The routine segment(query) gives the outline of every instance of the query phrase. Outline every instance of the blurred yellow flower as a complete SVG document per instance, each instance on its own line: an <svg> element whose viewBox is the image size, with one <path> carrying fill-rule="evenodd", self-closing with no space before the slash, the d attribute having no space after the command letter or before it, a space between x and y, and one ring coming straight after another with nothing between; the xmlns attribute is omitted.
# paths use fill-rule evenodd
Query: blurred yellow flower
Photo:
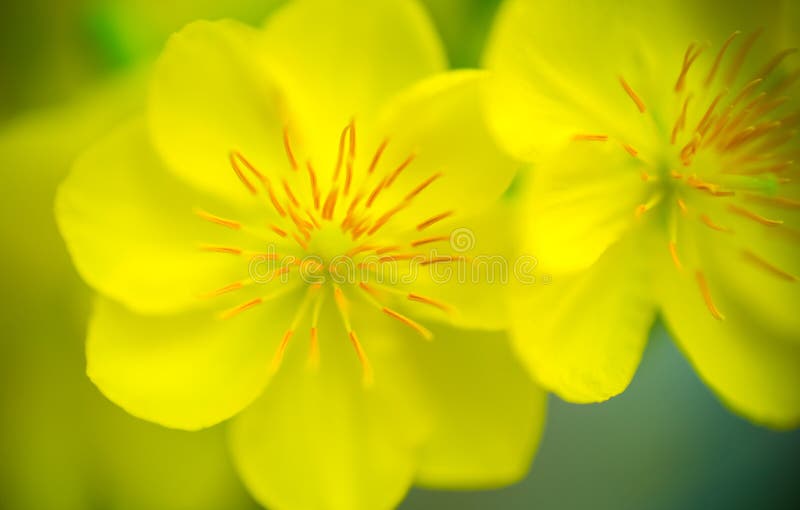
<svg viewBox="0 0 800 510"><path fill-rule="evenodd" d="M503 143L516 155L535 164L525 192L525 248L539 257L541 264L556 275L551 288L528 293L515 303L514 337L517 350L539 382L570 401L599 402L623 391L635 371L650 327L658 310L702 378L731 408L757 422L782 428L800 425L800 328L797 243L800 224L797 177L798 71L791 64L797 43L798 13L790 1L766 5L741 2L572 2L568 4L515 0L507 3L500 15L488 50L487 65L497 73L489 98L492 124Z"/></svg>
<svg viewBox="0 0 800 510"><path fill-rule="evenodd" d="M210 426L234 416L230 442L235 462L246 485L262 504L278 508L380 509L395 506L413 482L435 487L480 487L510 483L524 475L541 429L545 396L526 376L506 344L501 286L441 279L439 268L464 264L469 254L449 236L457 228L470 228L484 248L503 241L501 195L514 175L515 163L491 141L478 101L486 76L476 71L447 72L438 39L420 7L410 1L357 2L298 1L273 15L263 31L230 21L193 23L174 36L154 67L146 115L121 127L84 154L60 189L55 207L59 226L80 274L100 294L90 323L87 345L88 375L106 396L133 415L171 427L193 430ZM386 266L403 273L387 276Z"/></svg>

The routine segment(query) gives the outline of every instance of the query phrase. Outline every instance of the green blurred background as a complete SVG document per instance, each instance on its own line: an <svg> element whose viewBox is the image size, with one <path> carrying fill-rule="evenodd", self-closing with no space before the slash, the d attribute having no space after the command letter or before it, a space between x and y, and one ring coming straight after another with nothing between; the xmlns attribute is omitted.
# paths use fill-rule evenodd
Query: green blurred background
<svg viewBox="0 0 800 510"><path fill-rule="evenodd" d="M168 35L192 19L232 17L256 24L284 0L174 0L168 3L155 0L1 0L0 9L0 231L3 278L0 317L0 508L20 510L196 510L257 508L241 486L231 468L220 427L195 434L172 431L134 419L103 399L84 376L83 336L90 295L74 273L54 225L51 205L55 188L75 154L100 133L141 106L146 69ZM575 406L552 399L546 432L530 476L518 485L500 491L451 493L414 490L402 506L404 510L441 509L800 509L800 432L778 433L758 428L728 413L704 387L661 328L656 325L640 371L627 393L603 405ZM453 67L476 66L498 0L426 0L426 4L446 44Z"/></svg>

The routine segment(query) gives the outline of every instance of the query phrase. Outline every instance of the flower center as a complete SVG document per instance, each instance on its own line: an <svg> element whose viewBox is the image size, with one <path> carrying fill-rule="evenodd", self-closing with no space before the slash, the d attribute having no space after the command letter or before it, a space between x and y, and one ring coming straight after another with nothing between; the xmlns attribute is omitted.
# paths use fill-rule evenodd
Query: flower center
<svg viewBox="0 0 800 510"><path fill-rule="evenodd" d="M673 88L676 108L672 125L663 142L655 145L670 148L662 154L643 154L622 139L621 146L631 157L641 158L644 164L657 165L653 171L642 170L641 177L647 187L648 199L636 208L635 215L640 216L662 205L669 236L668 248L675 266L680 271L684 271L678 234L680 221L698 220L717 235L730 235L736 232L724 222L732 223L735 219L713 218L715 214L726 214L766 228L777 228L792 232L777 215L782 210L800 208L796 190L788 187L797 154L795 139L800 112L790 110L797 105L785 94L800 78L800 71L784 73L780 64L797 49L779 51L753 74L748 75L743 68L762 31L744 37L737 31L729 36L703 70L698 68L709 44L689 44ZM742 259L787 282L797 282L797 277L747 247L741 250ZM704 271L697 269L695 273L696 282L710 313L720 321L725 317L714 303ZM621 76L619 84L641 114L648 114L646 103ZM574 140L607 142L611 137L601 134L578 134Z"/></svg>
<svg viewBox="0 0 800 510"><path fill-rule="evenodd" d="M435 211L424 214L412 223L411 230L419 233L416 238L401 243L393 234L392 223L400 213L409 211L416 198L444 176L440 171L417 182L403 182L404 172L415 160L415 153L391 164L384 164L383 159L389 140L384 139L362 166L356 159L356 124L352 120L341 132L335 166L329 183L324 183L309 159L302 166L295 153L288 127L284 129L283 144L290 170L278 183L265 175L239 151L231 151L229 158L231 168L249 194L269 210L265 230L203 211L196 211L200 218L225 228L243 232L278 245L287 252L278 253L271 248L265 252L250 251L230 246L207 245L204 250L228 255L243 256L248 260L250 277L210 292L206 297L215 297L241 290L259 283L279 282L280 286L271 293L252 298L222 313L222 319L230 319L265 302L305 288L304 293L274 356L271 369L277 371L291 340L303 321L309 322L310 337L309 362L314 367L319 361L319 319L325 296L331 294L349 339L362 366L364 383L372 381L372 368L351 320L351 305L354 298L372 305L377 311L403 324L427 340L433 337L428 329L388 305L401 301L432 307L445 314L454 312L453 307L430 297L397 288L398 270L392 267L394 278L387 278L385 270L388 264L405 264L410 276L415 268L463 261L464 256L422 252L432 246L449 251L449 235L431 235L426 231L453 215L453 211ZM405 193L394 193L398 187Z"/></svg>

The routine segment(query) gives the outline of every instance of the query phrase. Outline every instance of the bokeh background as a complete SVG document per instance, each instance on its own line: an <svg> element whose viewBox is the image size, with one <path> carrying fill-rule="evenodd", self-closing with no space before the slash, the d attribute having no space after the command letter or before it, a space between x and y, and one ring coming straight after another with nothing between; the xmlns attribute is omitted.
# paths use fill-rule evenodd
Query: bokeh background
<svg viewBox="0 0 800 510"><path fill-rule="evenodd" d="M84 375L83 334L91 296L75 274L53 223L52 194L75 156L91 140L142 105L146 70L170 33L192 19L232 17L256 24L283 0L0 0L0 266L2 273L0 304L0 509L29 510L242 510L258 508L239 483L228 460L222 427L195 433L176 432L134 419L102 398ZM452 493L413 490L402 510L470 509L788 509L800 509L800 432L777 433L753 426L727 412L700 382L660 325L655 325L644 361L629 391L604 405L574 406L552 397L546 433L529 477L516 486L497 491ZM475 67L499 0L429 0L425 2L444 40L453 67Z"/></svg>

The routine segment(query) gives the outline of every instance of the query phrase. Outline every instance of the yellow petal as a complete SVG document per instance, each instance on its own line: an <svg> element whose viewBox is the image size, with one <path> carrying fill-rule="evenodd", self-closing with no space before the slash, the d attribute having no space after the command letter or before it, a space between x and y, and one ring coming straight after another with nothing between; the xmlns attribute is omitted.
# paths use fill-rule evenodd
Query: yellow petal
<svg viewBox="0 0 800 510"><path fill-rule="evenodd" d="M233 213L234 209L224 208L214 200L192 191L166 171L150 146L143 123L140 119L118 129L83 155L59 189L56 204L56 214L60 229L78 270L87 282L102 293L142 312L167 312L198 304L200 295L247 276L247 261L241 257L203 251L202 244L248 247L240 243L249 241L243 234L203 220L192 211L197 207L208 207L217 214Z"/></svg>
<svg viewBox="0 0 800 510"><path fill-rule="evenodd" d="M536 1L511 1L506 3L498 15L485 58L486 64L495 74L489 100L490 121L504 143L516 155L529 160L562 145L577 133L597 133L615 136L625 133L637 135L639 111L620 85L619 75L626 76L640 93L650 92L651 81L638 79L649 75L641 69L648 69L652 64L649 46L637 29L639 24L656 19L651 9L643 13L628 4L613 7L595 2L575 2L565 5Z"/></svg>
<svg viewBox="0 0 800 510"><path fill-rule="evenodd" d="M384 211L402 205L401 211L392 219L392 229L410 228L422 232L428 230L438 216L443 214L448 219L457 220L475 216L496 202L509 185L519 165L502 151L492 139L487 129L481 105L482 90L486 82L486 74L476 71L455 71L441 74L424 81L405 91L386 107L375 131L386 134L388 143L372 179L376 184L385 176L392 177L373 204L373 210Z"/></svg>
<svg viewBox="0 0 800 510"><path fill-rule="evenodd" d="M418 80L446 68L444 53L433 26L423 9L415 2L389 0L378 3L365 0L349 0L341 2L327 2L310 0L292 3L268 19L260 43L260 53L269 71L291 96L291 125L300 126L299 135L311 149L315 164L326 170L332 166L340 131L355 117L359 124L368 124L378 110L389 98Z"/></svg>
<svg viewBox="0 0 800 510"><path fill-rule="evenodd" d="M719 198L710 198L693 206L726 231L715 231L692 217L681 223L678 237L683 243L679 251L685 271L676 271L664 249L659 254L658 262L662 265L659 288L661 304L666 321L675 338L702 378L732 409L756 422L779 428L788 428L800 425L800 344L797 333L799 325L796 307L800 292L797 276L800 272L792 231L796 231L797 212L776 206L768 198L761 201L737 200L735 204L721 203ZM765 219L778 218L786 220L785 224L769 226L741 213L743 211ZM728 205L745 208L734 214Z"/></svg>
<svg viewBox="0 0 800 510"><path fill-rule="evenodd" d="M796 340L796 330L786 330L779 324L773 324L754 314L747 301L747 296L733 295L722 291L725 282L709 280L710 293L715 305L726 318L722 322L712 316L692 275L677 277L665 268L666 276L662 284L664 317L673 336L702 378L732 410L758 423L778 428L794 428L800 423L800 344Z"/></svg>
<svg viewBox="0 0 800 510"><path fill-rule="evenodd" d="M397 305L408 315L446 323L457 327L484 330L501 330L508 326L508 292L523 270L528 269L531 257L517 257L514 237L508 234L514 230L518 214L515 207L507 201L502 200L482 213L472 217L448 219L423 232L412 230L399 236L407 250L418 254L418 262L403 266L399 262L396 268L385 264L379 266L387 272L378 272L381 277L397 269L398 275L396 288L406 293L405 298Z"/></svg>
<svg viewBox="0 0 800 510"><path fill-rule="evenodd" d="M505 3L498 14L485 56L485 65L494 72L493 89L489 96L490 121L502 141L514 154L526 159L533 159L561 144L579 129L599 132L621 138L636 146L638 135L646 131L667 132L672 121L664 117L663 106L675 104L673 89L679 75L684 54L691 43L710 44L702 56L710 63L727 38L738 29L748 34L762 27L768 27L740 73L743 83L753 79L752 74L787 43L779 41L785 31L775 30L784 15L781 8L759 9L745 2L703 2L657 3L635 0L610 5L590 0L576 1L565 5L539 0L512 0ZM643 116L621 84L622 77L643 102L648 114ZM706 74L695 69L689 73L689 80L703 80Z"/></svg>
<svg viewBox="0 0 800 510"><path fill-rule="evenodd" d="M433 433L426 441L420 453L417 483L427 487L442 488L482 488L506 485L522 479L529 468L544 425L546 394L532 382L512 353L505 334L480 332L435 326L433 342L417 346L417 358L420 365L420 373L433 416Z"/></svg>
<svg viewBox="0 0 800 510"><path fill-rule="evenodd" d="M534 285L520 288L520 296L512 301L513 324L512 331L516 350L534 377L547 389L572 402L596 402L605 400L622 392L629 384L639 363L655 313L651 275L652 268L645 254L650 241L640 232L630 234L613 246L593 265L587 269L573 274L555 274L548 284L541 280ZM546 265L541 270L547 272Z"/></svg>
<svg viewBox="0 0 800 510"><path fill-rule="evenodd" d="M647 189L640 178L644 163L628 154L621 146L609 142L574 141L564 150L543 159L533 170L533 175L525 180L521 193L521 243L523 251L534 256L551 271L576 271L590 266L614 243L638 223L648 219L636 217L637 208L648 201Z"/></svg>
<svg viewBox="0 0 800 510"><path fill-rule="evenodd" d="M413 374L407 373L409 357L402 354L404 345L396 335L367 327L364 320L369 314L380 317L380 312L361 308L353 316L355 329L375 372L374 384L366 388L362 382L362 371L348 336L331 305L323 308L319 326L319 367L315 370L308 366L309 330L298 331L288 347L281 367L263 396L237 418L230 429L234 461L246 486L260 503L271 508L310 508L326 510L368 510L393 508L397 506L413 481L416 453L421 437L420 421L425 419L416 405L409 407L404 400L417 400L419 392L407 383L414 381ZM403 339L409 342L422 340L410 337Z"/></svg>
<svg viewBox="0 0 800 510"><path fill-rule="evenodd" d="M268 381L271 358L288 324L287 314L293 309L291 300L266 302L255 309L224 321L208 311L198 311L174 316L150 317L137 315L108 300L99 299L89 327L87 345L87 372L90 378L107 397L133 415L168 427L194 430L211 426L236 414L259 395Z"/></svg>
<svg viewBox="0 0 800 510"><path fill-rule="evenodd" d="M283 149L283 129L286 118L282 106L283 99L257 59L257 31L236 21L195 22L172 36L156 64L151 84L148 108L149 121L153 142L169 168L182 178L206 191L235 200L247 200L248 190L231 170L230 151L240 151L262 174L269 175L290 169Z"/></svg>

